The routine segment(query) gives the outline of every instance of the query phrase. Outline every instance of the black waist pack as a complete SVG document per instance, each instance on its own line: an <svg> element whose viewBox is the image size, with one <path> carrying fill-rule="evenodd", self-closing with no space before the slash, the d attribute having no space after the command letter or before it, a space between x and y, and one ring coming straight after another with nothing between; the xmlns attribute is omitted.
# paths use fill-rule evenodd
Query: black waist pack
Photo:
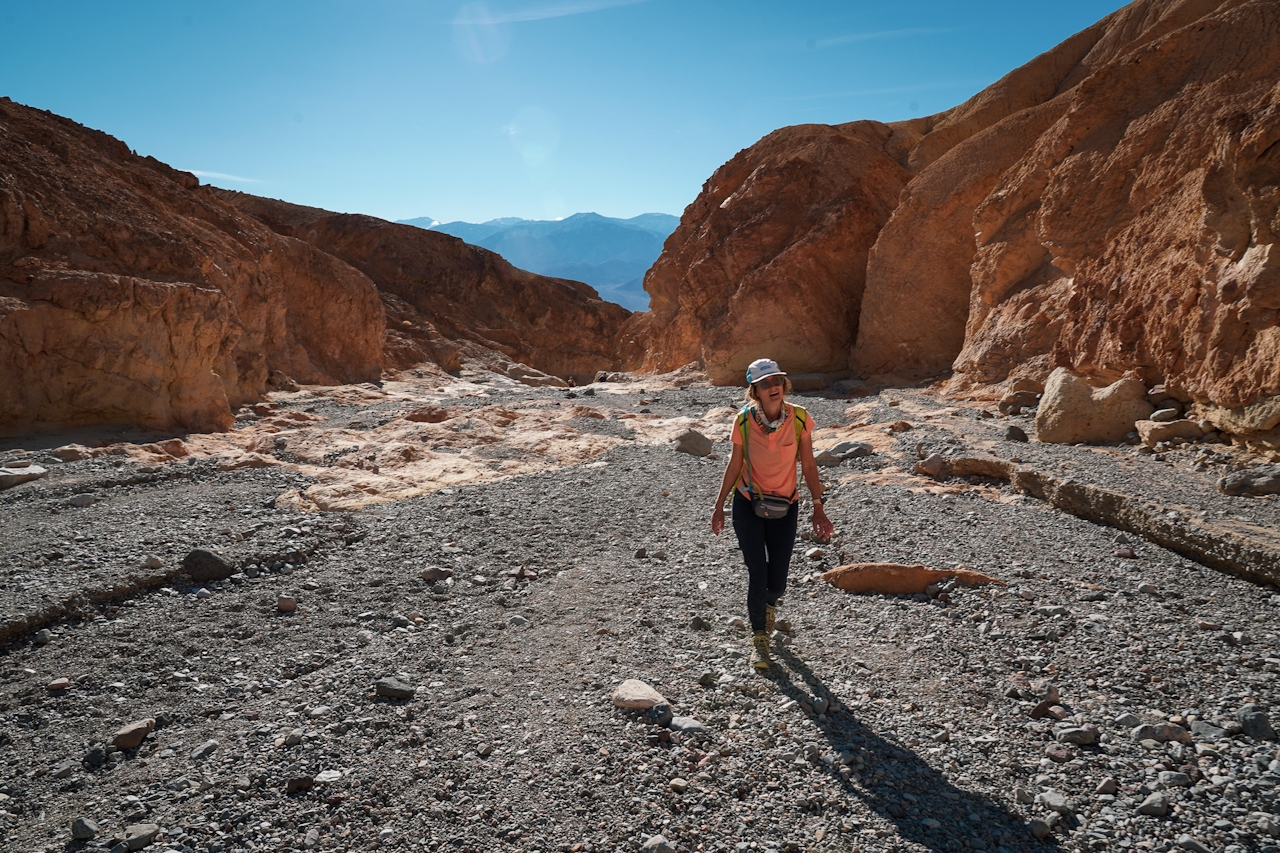
<svg viewBox="0 0 1280 853"><path fill-rule="evenodd" d="M752 497L751 502L754 513L759 517L769 519L778 519L786 517L791 508L791 500L780 496L768 494Z"/></svg>

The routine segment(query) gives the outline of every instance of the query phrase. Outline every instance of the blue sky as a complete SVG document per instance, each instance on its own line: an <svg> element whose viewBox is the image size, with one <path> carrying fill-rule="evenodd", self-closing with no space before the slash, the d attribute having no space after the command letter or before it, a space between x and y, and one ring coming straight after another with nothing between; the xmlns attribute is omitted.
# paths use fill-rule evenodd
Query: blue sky
<svg viewBox="0 0 1280 853"><path fill-rule="evenodd" d="M806 122L836 123L867 118L890 121L937 112L961 102L1017 66L1125 4L1113 0L970 0L874 2L700 2L696 0L492 0L466 3L401 0L78 2L44 1L0 6L6 48L0 54L0 94L112 133L139 152L200 174L207 183L334 210L398 219L427 215L446 220L480 221L500 216L552 218L584 210L623 218L646 212L681 213L716 167L774 128Z"/></svg>

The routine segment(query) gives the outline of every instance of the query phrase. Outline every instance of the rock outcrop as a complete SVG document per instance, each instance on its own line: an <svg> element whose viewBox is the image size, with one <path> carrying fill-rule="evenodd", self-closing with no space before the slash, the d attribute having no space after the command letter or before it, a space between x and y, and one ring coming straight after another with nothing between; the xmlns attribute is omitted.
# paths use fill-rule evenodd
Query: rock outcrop
<svg viewBox="0 0 1280 853"><path fill-rule="evenodd" d="M644 280L651 299L651 312L636 315L623 333L623 353L642 359L645 369L672 370L694 361L702 361L712 381L720 384L741 383L746 366L757 357L775 358L791 373L845 370L858 324L868 252L911 175L885 151L893 130L879 122L857 122L840 126L806 125L778 130L734 157L708 180Z"/></svg>
<svg viewBox="0 0 1280 853"><path fill-rule="evenodd" d="M191 175L131 152L125 143L57 116L0 99L0 412L0 432L38 430L94 423L126 423L156 428L221 429L231 425L231 407L261 395L273 370L305 382L324 383L376 380L381 374L384 313L373 282L356 270L298 240L280 236L221 201Z"/></svg>
<svg viewBox="0 0 1280 853"><path fill-rule="evenodd" d="M1130 372L1150 384L1169 382L1197 404L1235 412L1280 396L1280 249L1275 246L1280 187L1280 6L1269 0L1137 0L1006 76L967 102L938 115L887 125L873 123L780 129L738 155L709 179L645 281L654 307L628 328L648 367L701 359L717 382L740 382L737 369L747 353L775 356L790 369L834 371L847 365L865 376L955 373L948 387L960 391L1026 377L1042 381L1059 365L1107 384Z"/></svg>
<svg viewBox="0 0 1280 853"><path fill-rule="evenodd" d="M297 238L363 272L376 283L388 304L389 331L409 340L401 346L389 335L391 366L404 367L428 358L451 370L462 352L501 368L514 362L554 375L588 381L600 370L616 370L615 339L630 311L601 299L593 288L579 282L545 277L517 269L496 254L446 234L360 215L342 214L219 189L219 196L280 234Z"/></svg>

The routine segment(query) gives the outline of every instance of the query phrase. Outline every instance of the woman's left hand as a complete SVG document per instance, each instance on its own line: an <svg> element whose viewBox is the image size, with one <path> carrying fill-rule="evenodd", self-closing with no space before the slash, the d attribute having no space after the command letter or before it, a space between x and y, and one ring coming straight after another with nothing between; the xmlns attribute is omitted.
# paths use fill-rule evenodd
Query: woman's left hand
<svg viewBox="0 0 1280 853"><path fill-rule="evenodd" d="M812 528L815 536L819 541L824 543L828 541L834 532L834 526L825 513L823 507L819 506L815 506L813 511L812 524Z"/></svg>

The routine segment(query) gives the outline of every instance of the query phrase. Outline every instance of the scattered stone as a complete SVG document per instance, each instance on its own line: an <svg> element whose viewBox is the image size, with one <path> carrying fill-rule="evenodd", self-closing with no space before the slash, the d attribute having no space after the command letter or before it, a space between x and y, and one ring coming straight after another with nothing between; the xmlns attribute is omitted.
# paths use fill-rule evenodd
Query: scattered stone
<svg viewBox="0 0 1280 853"><path fill-rule="evenodd" d="M376 695L381 697L400 700L408 700L414 698L417 689L394 676L389 676L379 679L375 684Z"/></svg>
<svg viewBox="0 0 1280 853"><path fill-rule="evenodd" d="M1260 496L1280 493L1280 465L1256 466L1255 467L1230 473L1222 477L1216 485L1220 493L1233 496Z"/></svg>
<svg viewBox="0 0 1280 853"><path fill-rule="evenodd" d="M668 726L674 731L680 731L689 734L700 734L706 732L706 727L699 721L693 717L675 716L669 720Z"/></svg>
<svg viewBox="0 0 1280 853"><path fill-rule="evenodd" d="M46 628L39 629L33 637L33 643L37 646L43 646L49 644L52 639L52 634L50 630Z"/></svg>
<svg viewBox="0 0 1280 853"><path fill-rule="evenodd" d="M201 744L193 750L190 757L194 760L202 760L213 754L219 748L219 741L211 739Z"/></svg>
<svg viewBox="0 0 1280 853"><path fill-rule="evenodd" d="M1155 409L1146 399L1146 389L1141 380L1131 378L1121 379L1104 388L1094 388L1088 380L1059 366L1049 376L1036 416L1037 437L1041 442L1058 443L1102 442L1109 443L1122 441L1135 427L1135 422L1146 419Z"/></svg>
<svg viewBox="0 0 1280 853"><path fill-rule="evenodd" d="M164 560L158 556L154 555L150 555L145 562L146 567L152 569L161 569L165 564Z"/></svg>
<svg viewBox="0 0 1280 853"><path fill-rule="evenodd" d="M1032 836L1038 839L1043 839L1049 836L1052 830L1048 822L1040 819L1033 819L1027 823L1028 830Z"/></svg>
<svg viewBox="0 0 1280 853"><path fill-rule="evenodd" d="M528 619L518 614L514 614L509 618L508 623L511 627L518 628L528 627L531 623Z"/></svg>
<svg viewBox="0 0 1280 853"><path fill-rule="evenodd" d="M307 832L303 842L304 849L313 849L319 845L320 837L320 833L318 829L312 826Z"/></svg>
<svg viewBox="0 0 1280 853"><path fill-rule="evenodd" d="M1134 549L1130 547L1122 547L1115 550L1114 554L1117 558L1126 559L1136 559L1137 555Z"/></svg>
<svg viewBox="0 0 1280 853"><path fill-rule="evenodd" d="M97 823L91 819L83 817L78 817L72 821L70 832L73 839L79 841L86 841L95 837L99 831L99 827Z"/></svg>
<svg viewBox="0 0 1280 853"><path fill-rule="evenodd" d="M942 824L937 820L933 818L925 818L921 820L921 824L927 829L932 830L937 830L941 828Z"/></svg>
<svg viewBox="0 0 1280 853"><path fill-rule="evenodd" d="M707 631L711 630L712 626L710 622L701 616L696 615L690 620L689 627L691 630L702 631Z"/></svg>
<svg viewBox="0 0 1280 853"><path fill-rule="evenodd" d="M612 702L616 707L635 710L646 710L660 703L666 703L666 699L649 685L637 679L627 679L620 683L615 689L612 695Z"/></svg>
<svg viewBox="0 0 1280 853"><path fill-rule="evenodd" d="M1075 752L1062 743L1052 743L1045 747L1045 755L1051 760L1056 763L1063 764L1072 760L1075 756Z"/></svg>
<svg viewBox="0 0 1280 853"><path fill-rule="evenodd" d="M843 441L819 453L815 458L815 462L821 467L837 467L847 460L871 455L874 450L870 444L852 441Z"/></svg>
<svg viewBox="0 0 1280 853"><path fill-rule="evenodd" d="M1149 419L1136 422L1135 427L1143 444L1149 447L1154 447L1158 444L1178 439L1195 440L1203 437L1204 431L1196 421L1185 419L1175 419L1164 423Z"/></svg>
<svg viewBox="0 0 1280 853"><path fill-rule="evenodd" d="M278 595L276 602L276 608L279 613L291 613L297 610L297 601L295 597L287 595Z"/></svg>
<svg viewBox="0 0 1280 853"><path fill-rule="evenodd" d="M644 716L647 722L662 727L666 727L670 726L673 720L673 712L671 707L666 701L655 704L646 710Z"/></svg>
<svg viewBox="0 0 1280 853"><path fill-rule="evenodd" d="M1066 815L1071 813L1073 809L1064 793L1051 789L1038 794L1035 798L1036 803L1044 806L1050 810L1062 815Z"/></svg>
<svg viewBox="0 0 1280 853"><path fill-rule="evenodd" d="M1131 735L1135 741L1152 740L1163 743L1170 742L1191 743L1191 735L1186 729L1171 723L1163 723L1161 724L1147 724L1136 726L1132 731Z"/></svg>
<svg viewBox="0 0 1280 853"><path fill-rule="evenodd" d="M677 777L670 780L669 787L672 792L678 794L683 794L689 789L689 782L682 778Z"/></svg>
<svg viewBox="0 0 1280 853"><path fill-rule="evenodd" d="M1273 727L1267 714L1255 704L1250 703L1241 707L1237 714L1237 719L1241 727L1241 732L1252 739L1277 741L1277 734Z"/></svg>
<svg viewBox="0 0 1280 853"><path fill-rule="evenodd" d="M111 744L119 749L136 749L143 741L155 728L155 721L152 717L128 724L120 729L113 735Z"/></svg>
<svg viewBox="0 0 1280 853"><path fill-rule="evenodd" d="M709 455L713 449L713 440L694 429L686 429L677 436L673 442L675 451L701 457Z"/></svg>
<svg viewBox="0 0 1280 853"><path fill-rule="evenodd" d="M47 686L48 691L52 693L57 693L69 689L71 685L70 678L62 677L52 680Z"/></svg>
<svg viewBox="0 0 1280 853"><path fill-rule="evenodd" d="M324 770L316 774L313 781L318 784L329 784L337 782L342 779L342 773L338 770Z"/></svg>
<svg viewBox="0 0 1280 853"><path fill-rule="evenodd" d="M292 777L286 781L286 794L293 794L309 790L314 786L315 782L314 778L309 776L302 776Z"/></svg>
<svg viewBox="0 0 1280 853"><path fill-rule="evenodd" d="M1116 717L1115 724L1123 728L1132 728L1140 724L1140 718L1129 712L1125 712Z"/></svg>
<svg viewBox="0 0 1280 853"><path fill-rule="evenodd" d="M1114 795L1119 789L1118 781L1113 777L1108 777L1104 778L1095 788L1094 793L1104 795Z"/></svg>
<svg viewBox="0 0 1280 853"><path fill-rule="evenodd" d="M1188 774L1176 771L1159 771L1157 778L1159 783L1168 787L1187 787L1192 784L1192 780Z"/></svg>
<svg viewBox="0 0 1280 853"><path fill-rule="evenodd" d="M1190 730L1194 739L1202 741L1216 741L1220 740L1226 736L1226 730L1205 720L1196 720L1191 722Z"/></svg>
<svg viewBox="0 0 1280 853"><path fill-rule="evenodd" d="M429 566L421 571L420 576L425 580L432 583L444 581L454 576L454 569L433 566Z"/></svg>
<svg viewBox="0 0 1280 853"><path fill-rule="evenodd" d="M151 844L160 833L160 826L152 823L130 825L126 827L123 842L129 851L141 850Z"/></svg>
<svg viewBox="0 0 1280 853"><path fill-rule="evenodd" d="M1212 853L1211 849L1198 839L1188 834L1182 834L1177 837L1176 844L1180 847L1192 853Z"/></svg>
<svg viewBox="0 0 1280 853"><path fill-rule="evenodd" d="M947 469L947 463L944 457L937 453L932 453L927 457L917 462L914 468L914 473L936 479L942 477Z"/></svg>
<svg viewBox="0 0 1280 853"><path fill-rule="evenodd" d="M227 579L237 572L235 567L223 557L211 551L203 549L194 549L183 558L182 565L184 570L195 582L202 582Z"/></svg>
<svg viewBox="0 0 1280 853"><path fill-rule="evenodd" d="M45 477L48 472L44 467L26 462L18 462L10 461L0 468L0 489L7 489L20 484Z"/></svg>
<svg viewBox="0 0 1280 853"><path fill-rule="evenodd" d="M1169 812L1169 805L1168 798L1163 792L1155 792L1146 797L1137 808L1139 814L1157 817L1164 817Z"/></svg>
<svg viewBox="0 0 1280 853"><path fill-rule="evenodd" d="M82 508L90 506L98 501L93 495L87 494L78 494L69 498L66 502L71 507Z"/></svg>
<svg viewBox="0 0 1280 853"><path fill-rule="evenodd" d="M662 835L660 834L649 837L640 847L641 853L676 853L676 847Z"/></svg>
<svg viewBox="0 0 1280 853"><path fill-rule="evenodd" d="M1057 730L1054 735L1058 742L1079 745L1090 745L1096 743L1098 736L1097 729L1090 727L1070 727Z"/></svg>
<svg viewBox="0 0 1280 853"><path fill-rule="evenodd" d="M1004 435L1004 439L1008 441L1021 442L1025 443L1030 441L1026 431L1015 425L1009 425L1006 429Z"/></svg>

